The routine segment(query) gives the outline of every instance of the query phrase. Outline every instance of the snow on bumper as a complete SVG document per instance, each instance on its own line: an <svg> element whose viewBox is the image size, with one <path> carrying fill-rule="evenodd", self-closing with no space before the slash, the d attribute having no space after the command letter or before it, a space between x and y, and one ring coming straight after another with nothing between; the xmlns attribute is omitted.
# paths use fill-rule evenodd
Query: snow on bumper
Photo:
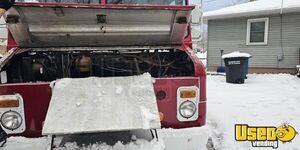
<svg viewBox="0 0 300 150"><path fill-rule="evenodd" d="M176 150L174 149L183 150L202 150L206 149L206 145L208 140L209 134L209 129L206 125L202 127L198 127L182 129L164 129L158 130L158 133L159 139L164 141L165 146L166 150Z"/></svg>
<svg viewBox="0 0 300 150"><path fill-rule="evenodd" d="M125 77L112 77L100 78L96 77L71 79L67 78L56 81L47 114L43 130L43 135L56 135L69 134L92 133L112 131L121 131L139 129L156 129L161 127L157 105L153 86L151 74L142 74L144 75Z"/></svg>

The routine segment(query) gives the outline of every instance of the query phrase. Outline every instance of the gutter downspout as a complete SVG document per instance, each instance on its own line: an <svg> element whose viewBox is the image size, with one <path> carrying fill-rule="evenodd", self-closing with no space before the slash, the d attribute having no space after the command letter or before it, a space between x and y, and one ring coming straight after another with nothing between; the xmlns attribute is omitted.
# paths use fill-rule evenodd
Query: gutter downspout
<svg viewBox="0 0 300 150"><path fill-rule="evenodd" d="M279 69L279 62L284 60L284 56L283 43L283 0L281 0L281 4L280 15L280 40L281 54L280 53L277 57L277 66Z"/></svg>
<svg viewBox="0 0 300 150"><path fill-rule="evenodd" d="M281 0L281 9L280 13L282 16L283 12L283 0Z"/></svg>

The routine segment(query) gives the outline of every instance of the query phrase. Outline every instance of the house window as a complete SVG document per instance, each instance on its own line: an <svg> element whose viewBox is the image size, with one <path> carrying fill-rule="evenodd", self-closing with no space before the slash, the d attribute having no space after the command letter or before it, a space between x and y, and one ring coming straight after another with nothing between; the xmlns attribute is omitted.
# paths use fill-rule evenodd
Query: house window
<svg viewBox="0 0 300 150"><path fill-rule="evenodd" d="M268 32L269 18L259 18L255 19L248 19L247 24L247 39L246 44L249 45L267 45L268 41Z"/></svg>

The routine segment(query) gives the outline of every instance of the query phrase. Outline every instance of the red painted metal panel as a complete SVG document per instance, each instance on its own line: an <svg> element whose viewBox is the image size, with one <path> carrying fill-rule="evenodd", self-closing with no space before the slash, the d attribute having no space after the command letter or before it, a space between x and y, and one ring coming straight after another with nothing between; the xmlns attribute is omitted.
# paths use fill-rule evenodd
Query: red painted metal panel
<svg viewBox="0 0 300 150"><path fill-rule="evenodd" d="M8 32L7 46L7 51L8 51L13 48L17 47L17 45L10 32Z"/></svg>
<svg viewBox="0 0 300 150"><path fill-rule="evenodd" d="M154 88L155 92L162 90L166 91L167 97L163 100L158 100L158 105L159 111L164 112L164 119L162 122L163 127L168 128L168 127L175 128L183 128L190 127L201 126L205 124L206 110L206 74L204 66L191 49L191 39L190 34L185 40L185 45L182 45L180 49L186 52L194 64L195 73L193 77L180 77L160 78L155 81ZM49 83L24 83L20 84L6 84L0 85L0 95L18 93L22 95L24 100L26 123L27 128L23 136L34 137L41 136L42 124L45 118L51 96L51 88L49 87ZM177 110L176 103L176 92L178 87L183 86L194 86L194 85L200 88L199 118L195 121L189 122L179 122L176 117ZM109 5L103 4L104 0L101 0L101 4L77 4L47 3L17 3L17 5L28 6L35 6L39 7L43 5L43 6L54 7L86 7L109 8L113 8L126 9L130 8L137 9L167 9L186 10L190 10L194 8L193 6L182 6L160 5ZM15 47L16 45L11 35L9 33L8 42L9 48Z"/></svg>
<svg viewBox="0 0 300 150"><path fill-rule="evenodd" d="M191 23L189 23L187 29L188 34L184 39L184 43L183 44L188 47L191 48L192 48L192 43L193 45L192 41L191 32Z"/></svg>
<svg viewBox="0 0 300 150"><path fill-rule="evenodd" d="M183 128L201 126L205 124L206 102L201 92L200 94L199 113L198 111L199 117L196 121L186 122L181 122L177 120L177 89L182 86L196 86L201 89L201 85L200 81L200 77L173 77L171 78L162 78L156 79L156 81L154 85L155 92L161 91L161 90L166 92L166 98L162 100L157 100L158 104L159 111L163 113L164 114L164 118L162 122L162 127L167 128Z"/></svg>
<svg viewBox="0 0 300 150"><path fill-rule="evenodd" d="M31 137L37 137L41 136L43 122L44 122L47 111L51 96L51 87L50 89L49 83L24 83L20 84L4 84L0 85L0 95L5 95L18 93L23 97L24 103L25 119L26 125L26 129L22 136Z"/></svg>
<svg viewBox="0 0 300 150"><path fill-rule="evenodd" d="M3 95L18 93L22 96L24 100L24 104L26 123L26 131L20 135L28 137L36 137L41 136L42 126L43 122L44 122L48 107L51 97L51 89L48 83L21 83L17 84L6 84L0 85L0 94ZM181 86L196 86L200 88L200 91L203 91L203 85L201 81L200 77L172 77L170 78L158 78L154 84L154 88L155 92L162 90L166 91L167 97L163 100L158 100L158 107L160 112L164 113L164 119L162 122L162 127L167 128L185 128L190 127L201 126L205 124L206 104L205 94L200 93L199 114L198 120L190 122L179 122L176 117L177 106L176 105L177 95L176 90Z"/></svg>

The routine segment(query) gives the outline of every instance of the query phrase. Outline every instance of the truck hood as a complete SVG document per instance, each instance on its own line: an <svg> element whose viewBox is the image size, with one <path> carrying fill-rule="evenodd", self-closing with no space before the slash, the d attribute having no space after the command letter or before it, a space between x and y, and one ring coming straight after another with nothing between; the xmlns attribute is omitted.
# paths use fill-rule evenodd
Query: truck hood
<svg viewBox="0 0 300 150"><path fill-rule="evenodd" d="M66 47L89 46L141 46L174 45L178 45L182 44L185 35L187 31L187 25L190 19L190 13L194 6L164 6L142 5L95 5L91 4L85 5L81 4L59 4L51 3L47 4L37 3L17 3L13 8L9 10L5 17L10 31L19 47Z"/></svg>

